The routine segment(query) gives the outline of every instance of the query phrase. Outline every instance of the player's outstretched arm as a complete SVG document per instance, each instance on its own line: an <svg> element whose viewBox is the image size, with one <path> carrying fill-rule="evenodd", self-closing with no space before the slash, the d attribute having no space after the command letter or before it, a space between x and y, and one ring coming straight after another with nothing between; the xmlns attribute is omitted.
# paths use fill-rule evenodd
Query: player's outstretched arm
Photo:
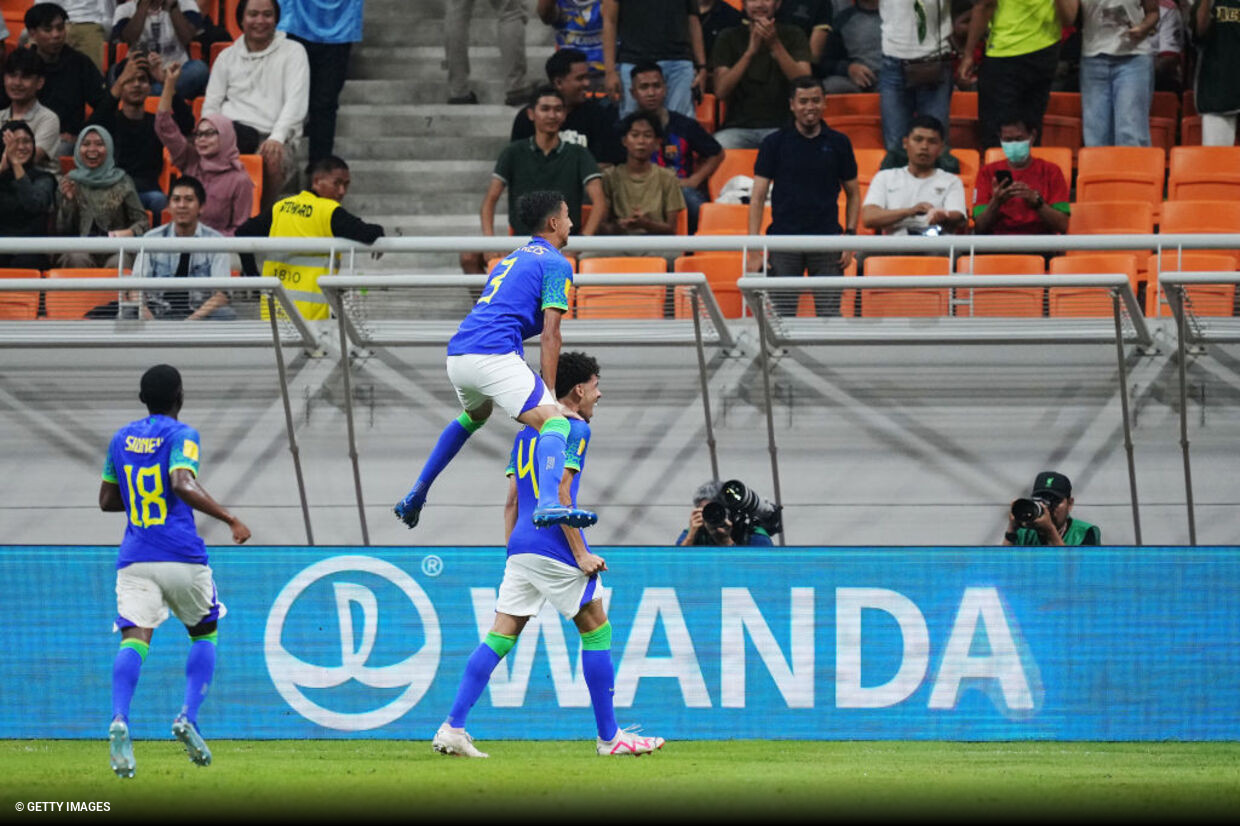
<svg viewBox="0 0 1240 826"><path fill-rule="evenodd" d="M99 506L102 512L123 512L125 509L118 484L102 480L99 495Z"/></svg>
<svg viewBox="0 0 1240 826"><path fill-rule="evenodd" d="M199 483L195 475L187 468L178 468L173 470L170 476L173 490L180 498L192 507L229 525L235 543L242 544L252 536L247 526L215 501Z"/></svg>
<svg viewBox="0 0 1240 826"><path fill-rule="evenodd" d="M540 337L541 374L544 382L553 395L555 391L558 364L562 342L561 328L561 320L564 310L548 307L543 310L543 330Z"/></svg>

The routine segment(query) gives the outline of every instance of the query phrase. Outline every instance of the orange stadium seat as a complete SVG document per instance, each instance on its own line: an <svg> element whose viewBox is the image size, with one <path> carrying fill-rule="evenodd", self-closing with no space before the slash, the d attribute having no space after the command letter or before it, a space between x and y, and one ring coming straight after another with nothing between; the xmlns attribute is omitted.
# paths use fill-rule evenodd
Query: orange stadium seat
<svg viewBox="0 0 1240 826"><path fill-rule="evenodd" d="M1050 261L1049 272L1054 275L1122 273L1126 275L1135 293L1138 289L1138 261L1136 255L1125 252L1115 253L1090 253L1055 257ZM1049 314L1053 317L1078 317L1113 316L1113 308L1110 292L1099 288L1052 287L1049 291Z"/></svg>
<svg viewBox="0 0 1240 826"><path fill-rule="evenodd" d="M950 145L955 149L980 149L980 138L978 124L978 97L976 92L953 91L950 106Z"/></svg>
<svg viewBox="0 0 1240 826"><path fill-rule="evenodd" d="M959 177L961 178L964 191L966 206L966 216L971 215L973 200L975 193L977 175L981 165L979 152L975 149L963 148L957 148L953 147L950 154L957 159L960 165Z"/></svg>
<svg viewBox="0 0 1240 826"><path fill-rule="evenodd" d="M1100 201L1144 201L1149 203L1157 217L1163 198L1163 186L1166 173L1166 154L1160 147L1115 146L1111 147L1088 147L1081 149L1078 158L1079 163L1076 185L1077 202Z"/></svg>
<svg viewBox="0 0 1240 826"><path fill-rule="evenodd" d="M74 292L47 291L45 295L45 308L46 318L55 320L82 319L92 308L118 300L118 291ZM47 270L46 275L47 279L68 278L115 278L119 275L115 268L85 268L79 269L63 268Z"/></svg>
<svg viewBox="0 0 1240 826"><path fill-rule="evenodd" d="M1153 211L1151 204L1144 201L1092 201L1073 203L1071 207L1068 232L1073 235L1109 234L1152 234L1154 230Z"/></svg>
<svg viewBox="0 0 1240 826"><path fill-rule="evenodd" d="M1180 146L1200 146L1202 143L1202 120L1200 114L1182 117L1180 124Z"/></svg>
<svg viewBox="0 0 1240 826"><path fill-rule="evenodd" d="M1207 201L1168 201L1164 203L1161 230L1162 235L1205 233L1240 233L1240 202L1232 201ZM1228 249L1221 252L1240 258L1240 250Z"/></svg>
<svg viewBox="0 0 1240 826"><path fill-rule="evenodd" d="M1167 201L1189 200L1231 200L1240 199L1240 147L1212 146L1184 146L1173 148L1170 153Z"/></svg>
<svg viewBox="0 0 1240 826"><path fill-rule="evenodd" d="M695 105L695 118L707 132L712 133L716 131L718 123L717 98L713 93L704 93L701 100Z"/></svg>
<svg viewBox="0 0 1240 826"><path fill-rule="evenodd" d="M656 285L634 285L623 287L581 287L574 290L575 317L579 319L617 319L632 318L651 319L664 317L665 287Z"/></svg>
<svg viewBox="0 0 1240 826"><path fill-rule="evenodd" d="M863 197L873 178L880 169L882 162L886 155L886 150L879 148L854 148L854 154L858 169L858 178L862 191Z"/></svg>
<svg viewBox="0 0 1240 826"><path fill-rule="evenodd" d="M1040 139L1040 144L1045 147L1067 147L1073 154L1082 147L1082 120L1081 97L1079 92L1051 92L1046 111L1043 117Z"/></svg>
<svg viewBox="0 0 1240 826"><path fill-rule="evenodd" d="M882 149L885 145L882 129L881 117L873 114L856 114L850 115L829 116L825 119L831 128L848 136L854 148L869 148Z"/></svg>
<svg viewBox="0 0 1240 826"><path fill-rule="evenodd" d="M38 314L39 296L38 291L30 292L0 292L0 320L34 320ZM0 279L11 279L24 278L37 279L42 277L42 273L38 270L30 269L0 269Z"/></svg>
<svg viewBox="0 0 1240 826"><path fill-rule="evenodd" d="M1071 150L1065 147L1053 146L1034 146L1031 150L1032 156L1056 164L1064 175L1066 183L1070 191L1073 183L1073 155ZM988 164L1004 160L1004 155L1001 147L993 147L985 151L984 164Z"/></svg>
<svg viewBox="0 0 1240 826"><path fill-rule="evenodd" d="M740 318L743 313L743 297L737 286L738 279L744 275L742 255L740 252L710 252L678 257L674 263L674 272L701 272L705 275L725 317L732 318ZM680 312L678 301L678 317Z"/></svg>
<svg viewBox="0 0 1240 826"><path fill-rule="evenodd" d="M580 261L580 273L585 274L612 273L634 273L638 274L661 273L667 273L667 263L664 258L655 256L630 257L614 256L585 258Z"/></svg>
<svg viewBox="0 0 1240 826"><path fill-rule="evenodd" d="M861 315L865 317L890 317L945 316L949 314L948 289L902 290L876 290L868 289L861 292ZM915 276L948 275L951 271L948 257L928 256L875 256L864 259L864 277L885 276Z"/></svg>
<svg viewBox="0 0 1240 826"><path fill-rule="evenodd" d="M229 42L216 42L211 44L209 52L209 59L208 63L209 67L213 66L221 53L232 44Z"/></svg>
<svg viewBox="0 0 1240 826"><path fill-rule="evenodd" d="M957 305L955 314L979 317L1041 317L1043 309L1043 287L1014 289L956 289L957 298L968 298L971 293L972 307ZM987 255L962 256L957 259L957 272L964 274L987 275L1045 275L1045 263L1042 255L993 254Z"/></svg>
<svg viewBox="0 0 1240 826"><path fill-rule="evenodd" d="M244 155L239 156L240 160L254 184L254 193L251 217L258 215L263 194L263 179L262 156L257 154Z"/></svg>
<svg viewBox="0 0 1240 826"><path fill-rule="evenodd" d="M748 235L748 220L749 204L704 203L699 213L698 235ZM771 222L771 207L766 205L760 231L764 232Z"/></svg>
<svg viewBox="0 0 1240 826"><path fill-rule="evenodd" d="M734 176L741 175L753 177L758 149L730 149L725 152L724 159L708 180L709 193L712 200L717 199L725 183Z"/></svg>
<svg viewBox="0 0 1240 826"><path fill-rule="evenodd" d="M1168 271L1195 272L1235 272L1237 261L1229 255L1193 250L1163 251L1162 256L1150 255L1147 264L1151 287L1148 291L1147 316L1172 316L1171 307L1166 303L1158 278L1161 272ZM1233 316L1235 296L1235 285L1197 285L1186 288L1193 313L1200 316Z"/></svg>
<svg viewBox="0 0 1240 826"><path fill-rule="evenodd" d="M223 4L221 14L222 20L216 22L224 25L235 41L242 36L241 28L236 21L236 13L237 9L240 4L240 0L223 0Z"/></svg>
<svg viewBox="0 0 1240 826"><path fill-rule="evenodd" d="M834 128L834 118L841 116L860 115L881 117L880 98L879 93L834 94L827 96L824 111L824 118L828 124Z"/></svg>

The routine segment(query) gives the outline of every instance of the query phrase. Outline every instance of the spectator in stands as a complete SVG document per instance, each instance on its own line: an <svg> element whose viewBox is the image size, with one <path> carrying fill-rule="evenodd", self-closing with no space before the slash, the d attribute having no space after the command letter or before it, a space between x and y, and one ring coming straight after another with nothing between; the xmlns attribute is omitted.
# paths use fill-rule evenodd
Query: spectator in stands
<svg viewBox="0 0 1240 826"><path fill-rule="evenodd" d="M537 0L537 14L542 22L553 28L557 49L574 49L585 54L587 62L587 73L591 88L597 91L603 91L604 64L603 60L602 35L603 26L601 0Z"/></svg>
<svg viewBox="0 0 1240 826"><path fill-rule="evenodd" d="M719 34L726 29L742 25L743 15L726 0L698 0L700 25L703 35L704 53L709 57L713 52L713 48Z"/></svg>
<svg viewBox="0 0 1240 826"><path fill-rule="evenodd" d="M955 232L967 223L963 184L958 176L940 169L935 165L945 146L944 125L927 114L915 117L903 142L903 149L909 160L907 167L880 170L871 181L860 214L861 221L869 229L882 231L884 235L926 234L927 229L936 227L942 232Z"/></svg>
<svg viewBox="0 0 1240 826"><path fill-rule="evenodd" d="M657 116L648 112L636 111L625 118L620 127L627 162L607 169L603 174L602 183L608 206L608 219L600 223L599 234L616 235L675 235L679 213L686 208L678 179L673 171L652 163L662 141L662 127Z"/></svg>
<svg viewBox="0 0 1240 826"><path fill-rule="evenodd" d="M127 44L130 50L158 54L163 64L179 63L182 67L177 94L187 99L201 96L206 87L209 71L205 61L189 59L188 47L203 26L196 0L129 0L118 5L114 14L112 35L114 40ZM157 95L162 91L162 76L153 79L152 92Z"/></svg>
<svg viewBox="0 0 1240 826"><path fill-rule="evenodd" d="M811 74L809 44L803 32L795 26L775 22L774 16L780 0L745 0L744 7L748 20L746 25L725 31L719 36L712 54L715 93L727 106L724 122L714 137L727 149L756 149L765 138L787 122L788 113L783 101L787 100L794 79Z"/></svg>
<svg viewBox="0 0 1240 826"><path fill-rule="evenodd" d="M1082 16L1082 56L1080 70L1083 138L1086 146L1150 146L1149 118L1153 89L1155 43L1152 37L1158 21L1157 0L1079 0Z"/></svg>
<svg viewBox="0 0 1240 826"><path fill-rule="evenodd" d="M1202 116L1202 145L1229 146L1235 144L1237 116L1240 111L1240 55L1240 0L1196 0L1191 19L1198 44L1198 66L1195 88L1196 107Z"/></svg>
<svg viewBox="0 0 1240 826"><path fill-rule="evenodd" d="M828 95L867 92L874 92L883 60L881 22L879 11L879 0L854 0L854 4L842 12L831 32L820 60L814 63L824 78L824 89Z"/></svg>
<svg viewBox="0 0 1240 826"><path fill-rule="evenodd" d="M229 293L220 291L188 290L143 293L143 317L148 319L231 320L236 319L236 312L230 305ZM138 277L175 278L230 277L229 256L227 252L163 252L144 252L139 253L133 267L133 275ZM201 223L199 217L205 198L205 191L200 181L190 176L184 176L173 181L167 194L171 221L146 233L145 238L219 238L220 233Z"/></svg>
<svg viewBox="0 0 1240 826"><path fill-rule="evenodd" d="M1155 91L1169 91L1178 95L1184 90L1186 48L1187 36L1184 17L1179 0L1159 0L1159 21L1155 35L1156 48L1155 67Z"/></svg>
<svg viewBox="0 0 1240 826"><path fill-rule="evenodd" d="M953 61L950 41L952 26L950 7L942 0L916 5L905 0L880 0L882 62L878 77L884 145L887 152L899 155L891 160L894 165L903 166L902 144L914 115L930 115L943 124L949 124ZM942 161L955 160L945 152ZM958 171L958 165L952 165L951 171Z"/></svg>
<svg viewBox="0 0 1240 826"><path fill-rule="evenodd" d="M654 162L673 171L680 180L680 186L688 211L689 234L695 233L701 205L709 200L703 187L722 162L725 154L721 145L694 119L668 110L665 105L666 87L662 71L657 63L645 62L634 65L631 75L631 90L638 112L648 112L657 118L662 130L661 146L655 155Z"/></svg>
<svg viewBox="0 0 1240 826"><path fill-rule="evenodd" d="M831 32L833 28L834 4L833 0L781 0L775 18L777 23L793 25L800 29L809 42L812 66L821 62Z"/></svg>
<svg viewBox="0 0 1240 826"><path fill-rule="evenodd" d="M795 125L778 130L764 139L758 153L749 207L748 234L759 235L768 191L775 185L771 198L772 220L768 235L855 235L861 202L856 160L848 137L830 128L822 119L825 99L820 83L810 75L793 80L790 103ZM851 261L853 253L771 251L767 276L799 276L808 271L811 276L840 276ZM815 294L816 311L819 316L840 315L839 293ZM796 315L797 293L772 295L775 310L782 315ZM841 228L838 218L838 198L841 186L846 194L845 227ZM756 271L762 264L759 256L749 259L749 267Z"/></svg>
<svg viewBox="0 0 1240 826"><path fill-rule="evenodd" d="M254 199L254 183L240 160L236 136L232 121L220 114L204 115L197 123L189 142L182 134L173 114L175 77L180 68L175 63L166 70L168 78L155 117L155 132L168 152L175 167L200 182L205 192L201 206L201 221L224 236L232 236L240 225L252 216Z"/></svg>
<svg viewBox="0 0 1240 826"><path fill-rule="evenodd" d="M987 148L999 145L999 120L1007 109L1014 105L1023 106L1033 119L1031 126L1040 131L1042 116L1046 109L1059 58L1062 28L1074 25L1076 0L978 0L974 7L964 55L959 62L957 71L962 80L971 80L976 71L979 97L978 102L982 146ZM972 54L989 27L984 60L976 68Z"/></svg>
<svg viewBox="0 0 1240 826"><path fill-rule="evenodd" d="M67 22L66 39L68 45L89 58L101 73L104 68L104 51L112 25L113 0L59 0L58 4L63 8Z"/></svg>
<svg viewBox="0 0 1240 826"><path fill-rule="evenodd" d="M74 152L76 167L60 180L60 197L55 224L60 235L87 237L134 237L147 231L149 222L132 180L116 163L112 137L105 128L90 124L81 131ZM116 267L119 261L119 253L64 252L57 255L55 263L60 267Z"/></svg>
<svg viewBox="0 0 1240 826"><path fill-rule="evenodd" d="M624 162L624 153L615 130L616 112L609 102L588 97L589 82L588 61L585 52L571 48L562 48L553 53L546 62L546 74L551 85L559 91L565 103L565 117L559 134L561 140L583 146L602 166ZM528 105L517 112L512 125L510 141L529 139L534 135L535 129Z"/></svg>
<svg viewBox="0 0 1240 826"><path fill-rule="evenodd" d="M490 0L491 7L498 13L496 42L499 49L505 90L504 105L515 106L525 103L530 92L526 77L525 25L528 18L526 6L522 0ZM445 57L448 75L449 104L477 104L480 100L470 87L469 38L469 27L475 0L451 0L445 3Z"/></svg>
<svg viewBox="0 0 1240 826"><path fill-rule="evenodd" d="M1027 522L1017 517L1018 505L1023 500L1014 500L1009 507L1008 522L1002 545L1047 546L1084 546L1101 544L1100 528L1087 522L1070 516L1074 501L1071 483L1065 475L1051 471L1043 471L1036 476L1030 499L1041 505L1035 518Z"/></svg>
<svg viewBox="0 0 1240 826"><path fill-rule="evenodd" d="M310 164L333 154L339 97L345 81L352 44L362 40L363 0L286 0L287 10L279 26L306 50L309 66L308 120L306 128Z"/></svg>
<svg viewBox="0 0 1240 826"><path fill-rule="evenodd" d="M502 151L496 163L488 190L483 199L480 212L482 235L494 236L495 207L503 191L508 188L508 221L514 235L529 235L534 228L523 224L516 206L518 199L530 191L555 190L564 196L575 231L587 236L596 234L600 224L607 216L606 200L597 163L587 150L576 144L561 140L559 132L564 119L564 99L554 87L545 86L536 91L531 101L530 116L534 122L535 134L531 138L512 142ZM485 258L482 253L466 252L461 255L462 269L468 273L485 273ZM582 204L587 197L591 205L590 217L582 223Z"/></svg>
<svg viewBox="0 0 1240 826"><path fill-rule="evenodd" d="M56 184L54 176L35 165L35 135L29 124L21 119L5 123L0 129L0 137L3 141L0 153L0 237L42 237L48 234L50 219L55 203ZM48 269L49 264L48 255L41 253L0 254L0 268Z"/></svg>
<svg viewBox="0 0 1240 826"><path fill-rule="evenodd" d="M619 103L621 116L627 116L635 108L628 88L633 64L650 60L660 64L668 87L667 107L691 118L695 113L695 98L704 91L707 56L704 47L697 0L602 0L605 89L615 102Z"/></svg>
<svg viewBox="0 0 1240 826"><path fill-rule="evenodd" d="M1031 149L1038 133L1029 118L1010 116L1000 119L1000 144L1006 159L985 165L978 172L973 211L976 234L1061 234L1067 231L1070 211L1068 186L1058 165L1032 156Z"/></svg>
<svg viewBox="0 0 1240 826"><path fill-rule="evenodd" d="M955 89L961 91L976 91L977 85L975 74L966 79L959 74L959 64L967 46L974 4L974 0L951 0L952 30L950 42L954 56L952 72L955 79ZM985 47L984 37L975 45L971 54L975 70L984 57Z"/></svg>
<svg viewBox="0 0 1240 826"><path fill-rule="evenodd" d="M233 121L241 154L260 154L263 159L263 207L273 204L296 179L294 157L297 139L308 109L309 69L305 48L275 28L281 16L278 0L240 0L235 15L244 35L221 52L212 68L202 111L204 115L221 114Z"/></svg>
<svg viewBox="0 0 1240 826"><path fill-rule="evenodd" d="M8 107L0 111L0 125L14 120L27 121L35 137L36 144L34 165L54 174L59 174L58 152L60 140L59 118L52 110L39 102L38 95L44 84L44 63L32 50L17 49L5 59L3 73L4 91L9 103Z"/></svg>

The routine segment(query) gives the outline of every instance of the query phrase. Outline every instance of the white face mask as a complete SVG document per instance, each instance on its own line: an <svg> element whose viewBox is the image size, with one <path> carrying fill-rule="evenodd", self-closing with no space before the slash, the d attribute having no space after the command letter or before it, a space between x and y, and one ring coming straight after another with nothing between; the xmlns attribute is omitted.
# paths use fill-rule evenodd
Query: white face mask
<svg viewBox="0 0 1240 826"><path fill-rule="evenodd" d="M1003 152L1009 163L1019 165L1025 163L1029 158L1031 150L1031 140L1023 140L1021 141L1001 141L1001 145Z"/></svg>

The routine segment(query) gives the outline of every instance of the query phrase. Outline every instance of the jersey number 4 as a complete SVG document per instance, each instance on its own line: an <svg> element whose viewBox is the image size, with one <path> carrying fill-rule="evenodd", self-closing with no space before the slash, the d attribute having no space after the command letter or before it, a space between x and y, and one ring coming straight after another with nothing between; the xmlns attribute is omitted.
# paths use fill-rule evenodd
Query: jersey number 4
<svg viewBox="0 0 1240 826"><path fill-rule="evenodd" d="M151 526L164 524L167 516L167 504L163 496L163 486L161 468L156 466L138 468L135 475L133 465L125 465L124 470L127 483L130 521L134 526L143 528Z"/></svg>
<svg viewBox="0 0 1240 826"><path fill-rule="evenodd" d="M492 278L488 285L492 288L490 292L480 297L478 303L490 303L500 288L504 279L509 273L518 259L514 256L501 260L500 265L503 269Z"/></svg>

